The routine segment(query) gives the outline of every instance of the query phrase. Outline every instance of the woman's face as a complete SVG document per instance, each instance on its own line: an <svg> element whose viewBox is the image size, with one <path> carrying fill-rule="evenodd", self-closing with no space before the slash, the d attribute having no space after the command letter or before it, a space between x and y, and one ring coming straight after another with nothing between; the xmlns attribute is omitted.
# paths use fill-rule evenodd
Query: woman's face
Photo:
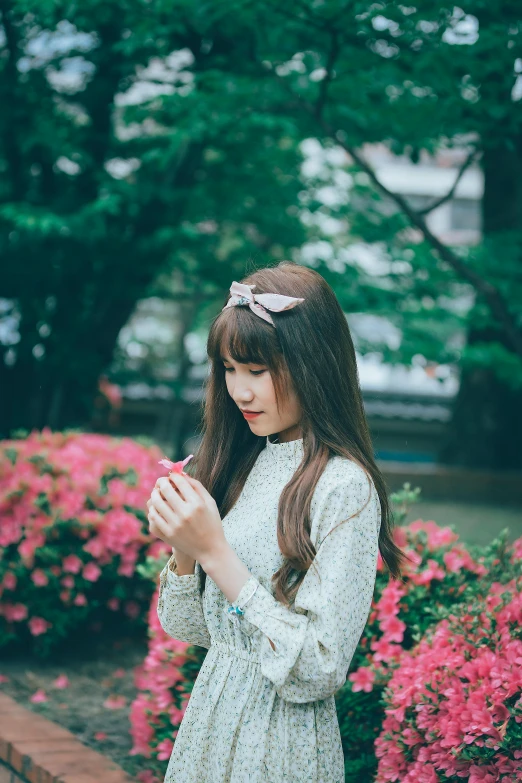
<svg viewBox="0 0 522 783"><path fill-rule="evenodd" d="M281 443L302 437L299 424L301 417L301 408L293 389L289 392L289 396L285 402L280 413L277 409L274 386L270 372L264 365L254 364L245 364L236 362L225 353L223 359L227 389L229 394L241 410L260 412L257 416L250 418L245 417L245 421L254 433L259 436L277 434Z"/></svg>

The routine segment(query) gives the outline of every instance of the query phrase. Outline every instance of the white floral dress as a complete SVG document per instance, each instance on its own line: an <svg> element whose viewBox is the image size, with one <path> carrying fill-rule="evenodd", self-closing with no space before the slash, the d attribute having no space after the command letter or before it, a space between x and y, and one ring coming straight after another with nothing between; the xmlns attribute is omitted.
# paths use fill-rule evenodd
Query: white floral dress
<svg viewBox="0 0 522 783"><path fill-rule="evenodd" d="M164 631L176 639L208 648L177 734L164 783L344 783L344 762L334 694L345 683L350 663L367 620L375 583L381 515L380 502L373 483L358 465L340 456L332 456L317 484L311 503L311 537L317 552L315 560L320 580L313 566L308 570L290 609L274 599L270 576L284 563L277 542L277 513L280 494L296 470L303 456L303 439L282 443L267 440L235 505L223 519L224 536L251 573L235 602L245 613L236 618L226 611L231 604L208 575L202 600L199 593L201 570L197 561L194 574L179 576L166 565L161 574L158 616ZM356 515L327 536L328 531L352 514Z"/></svg>

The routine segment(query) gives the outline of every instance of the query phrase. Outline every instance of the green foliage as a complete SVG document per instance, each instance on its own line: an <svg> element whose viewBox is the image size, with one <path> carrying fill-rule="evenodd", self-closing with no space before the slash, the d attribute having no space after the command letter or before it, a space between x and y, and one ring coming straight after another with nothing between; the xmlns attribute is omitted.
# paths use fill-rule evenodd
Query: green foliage
<svg viewBox="0 0 522 783"><path fill-rule="evenodd" d="M152 582L156 585L158 581L159 574L165 564L165 558L160 558L149 556L147 556L144 563L137 564L136 569L137 573L145 580L148 580Z"/></svg>
<svg viewBox="0 0 522 783"><path fill-rule="evenodd" d="M416 487L413 491L409 482L405 482L402 489L394 493L390 493L390 499L393 504L393 511L395 524L402 525L409 511L409 507L420 499L421 491L420 487Z"/></svg>
<svg viewBox="0 0 522 783"><path fill-rule="evenodd" d="M522 161L518 63L522 55L519 0L471 0L461 7L424 0L414 5L313 0L211 2L120 0L111 3L11 0L1 6L0 109L0 218L1 290L8 308L3 315L18 322L18 336L3 351L8 360L0 363L0 385L7 390L0 412L0 435L21 427L83 425L90 416L99 376L111 367L117 339L139 300L152 295L174 299L183 332L208 326L231 282L257 265L271 264L285 257L304 259L300 249L306 240L328 243L311 261L334 287L345 311L370 313L390 319L401 335L400 345L360 342L359 351L378 350L385 361L409 363L419 353L432 363L454 362L473 377L487 375L513 391L509 417L517 420L522 379L521 195ZM379 190L357 156L366 143L374 143L415 166L426 153L450 156L463 147L484 176L483 240L477 247L437 246L432 235L419 230L423 217ZM353 157L314 175L303 174L303 141L313 139L329 152L345 148ZM372 276L347 250L360 240L381 251L382 274ZM479 399L466 402L474 422L500 413L481 410ZM345 194L334 204L325 194L332 185ZM181 337L173 361L186 361ZM468 332L479 335L464 348ZM337 234L324 222L335 219ZM459 437L473 439L465 427Z"/></svg>

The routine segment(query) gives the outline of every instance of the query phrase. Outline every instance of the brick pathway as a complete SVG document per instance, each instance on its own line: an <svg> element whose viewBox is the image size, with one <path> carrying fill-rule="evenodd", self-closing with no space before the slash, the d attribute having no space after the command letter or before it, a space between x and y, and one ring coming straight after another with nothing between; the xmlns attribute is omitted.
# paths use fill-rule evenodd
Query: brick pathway
<svg viewBox="0 0 522 783"><path fill-rule="evenodd" d="M0 693L0 783L135 783L116 763L78 741L75 736L64 728L20 706L12 698Z"/></svg>

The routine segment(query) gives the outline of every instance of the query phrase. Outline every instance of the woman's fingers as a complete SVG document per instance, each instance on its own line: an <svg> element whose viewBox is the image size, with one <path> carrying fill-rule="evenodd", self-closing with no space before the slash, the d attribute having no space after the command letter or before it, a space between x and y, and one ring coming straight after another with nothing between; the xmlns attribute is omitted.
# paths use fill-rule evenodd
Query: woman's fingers
<svg viewBox="0 0 522 783"><path fill-rule="evenodd" d="M154 507L151 507L148 515L150 533L155 536L164 540L169 537L169 528L167 523Z"/></svg>
<svg viewBox="0 0 522 783"><path fill-rule="evenodd" d="M167 478L165 478L160 480L160 484L157 490L166 503L177 513L181 513L184 500L185 500L179 492L177 492L175 488Z"/></svg>
<svg viewBox="0 0 522 783"><path fill-rule="evenodd" d="M173 472L168 475L170 480L186 502L191 502L201 500L202 495L198 490L198 486L199 482L187 475L186 475Z"/></svg>
<svg viewBox="0 0 522 783"><path fill-rule="evenodd" d="M151 495L152 505L165 520L169 523L175 518L176 511L175 504L175 500L173 503L169 498L169 502L165 501L159 490L155 489Z"/></svg>

